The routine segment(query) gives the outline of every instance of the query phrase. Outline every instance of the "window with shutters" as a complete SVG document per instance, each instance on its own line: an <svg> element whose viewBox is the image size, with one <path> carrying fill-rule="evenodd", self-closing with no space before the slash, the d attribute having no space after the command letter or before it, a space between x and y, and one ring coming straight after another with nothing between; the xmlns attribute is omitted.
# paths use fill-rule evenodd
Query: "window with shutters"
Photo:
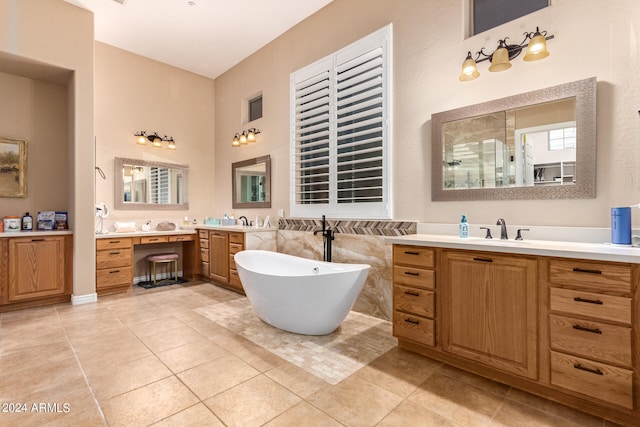
<svg viewBox="0 0 640 427"><path fill-rule="evenodd" d="M323 214L336 218L391 218L390 178L391 44L391 24L330 56L293 73L291 77L291 215L298 217L317 217Z"/></svg>

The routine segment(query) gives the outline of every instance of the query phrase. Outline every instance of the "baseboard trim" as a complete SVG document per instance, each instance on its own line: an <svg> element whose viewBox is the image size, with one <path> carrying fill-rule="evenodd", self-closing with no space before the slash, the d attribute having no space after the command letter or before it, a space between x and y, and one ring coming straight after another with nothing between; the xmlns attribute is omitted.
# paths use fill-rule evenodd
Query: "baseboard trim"
<svg viewBox="0 0 640 427"><path fill-rule="evenodd" d="M83 295L79 296L73 295L71 297L71 301L72 305L79 305L97 302L98 298L97 297L97 292L92 294Z"/></svg>

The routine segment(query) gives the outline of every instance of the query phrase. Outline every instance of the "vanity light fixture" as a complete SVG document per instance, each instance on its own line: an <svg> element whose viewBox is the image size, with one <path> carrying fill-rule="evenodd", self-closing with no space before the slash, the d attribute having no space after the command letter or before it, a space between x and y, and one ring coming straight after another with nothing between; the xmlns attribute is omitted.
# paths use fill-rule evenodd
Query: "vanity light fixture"
<svg viewBox="0 0 640 427"><path fill-rule="evenodd" d="M534 61L546 58L549 54L546 45L546 40L554 39L554 35L547 36L547 31L541 31L536 26L536 32L524 32L524 40L519 44L507 44L508 36L498 41L498 46L494 52L490 54L484 53L484 47L477 52L474 59L470 50L462 65L462 71L459 77L459 81L469 81L479 77L480 74L477 69L477 63L482 61L491 60L489 71L494 72L504 71L512 67L510 61L520 55L525 46L528 47L524 56L524 61Z"/></svg>
<svg viewBox="0 0 640 427"><path fill-rule="evenodd" d="M242 145L247 145L248 143L252 143L256 141L256 135L260 133L259 129L253 128L249 128L248 130L244 130L240 133L235 134L232 140L232 147L238 147Z"/></svg>
<svg viewBox="0 0 640 427"><path fill-rule="evenodd" d="M151 134L146 131L134 132L134 136L138 137L136 143L140 145L147 145L148 141L152 147L157 148L162 148L162 142L167 142L167 149L173 150L177 149L176 148L175 142L172 137L165 136L161 138L157 132L151 133Z"/></svg>

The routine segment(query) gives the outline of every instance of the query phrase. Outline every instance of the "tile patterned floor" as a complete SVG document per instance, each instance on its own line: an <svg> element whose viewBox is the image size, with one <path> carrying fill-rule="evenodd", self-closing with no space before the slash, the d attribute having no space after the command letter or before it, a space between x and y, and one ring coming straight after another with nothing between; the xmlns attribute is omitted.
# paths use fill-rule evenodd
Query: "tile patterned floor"
<svg viewBox="0 0 640 427"><path fill-rule="evenodd" d="M297 366L333 385L338 383L397 345L397 341L393 336L390 322L352 311L335 332L322 336L307 336L289 333L267 325L256 315L247 299L243 297L232 301L199 308L196 312L244 337Z"/></svg>
<svg viewBox="0 0 640 427"><path fill-rule="evenodd" d="M231 329L202 315L217 304L243 305L241 296L206 283L194 283L150 290L136 289L128 294L103 297L95 304L76 306L66 304L0 314L0 426L342 426L614 426L608 422L394 347L372 360L361 362L356 371L334 384L311 373ZM350 344L359 340L356 333L349 338Z"/></svg>

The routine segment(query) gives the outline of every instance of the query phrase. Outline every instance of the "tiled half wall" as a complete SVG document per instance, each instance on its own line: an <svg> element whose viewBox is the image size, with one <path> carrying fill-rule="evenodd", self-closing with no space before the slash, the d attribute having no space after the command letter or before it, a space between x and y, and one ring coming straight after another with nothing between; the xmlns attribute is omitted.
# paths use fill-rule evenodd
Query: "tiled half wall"
<svg viewBox="0 0 640 427"><path fill-rule="evenodd" d="M338 220L327 220L327 226L335 231L335 238L333 242L332 261L340 263L365 263L371 265L367 280L354 306L355 311L387 320L392 320L392 247L383 241L384 236L396 236L416 233L417 222L403 221ZM309 219L280 219L277 246L278 253L280 252L311 259L323 260L323 240L320 234L314 236L313 231L321 229L321 221Z"/></svg>

